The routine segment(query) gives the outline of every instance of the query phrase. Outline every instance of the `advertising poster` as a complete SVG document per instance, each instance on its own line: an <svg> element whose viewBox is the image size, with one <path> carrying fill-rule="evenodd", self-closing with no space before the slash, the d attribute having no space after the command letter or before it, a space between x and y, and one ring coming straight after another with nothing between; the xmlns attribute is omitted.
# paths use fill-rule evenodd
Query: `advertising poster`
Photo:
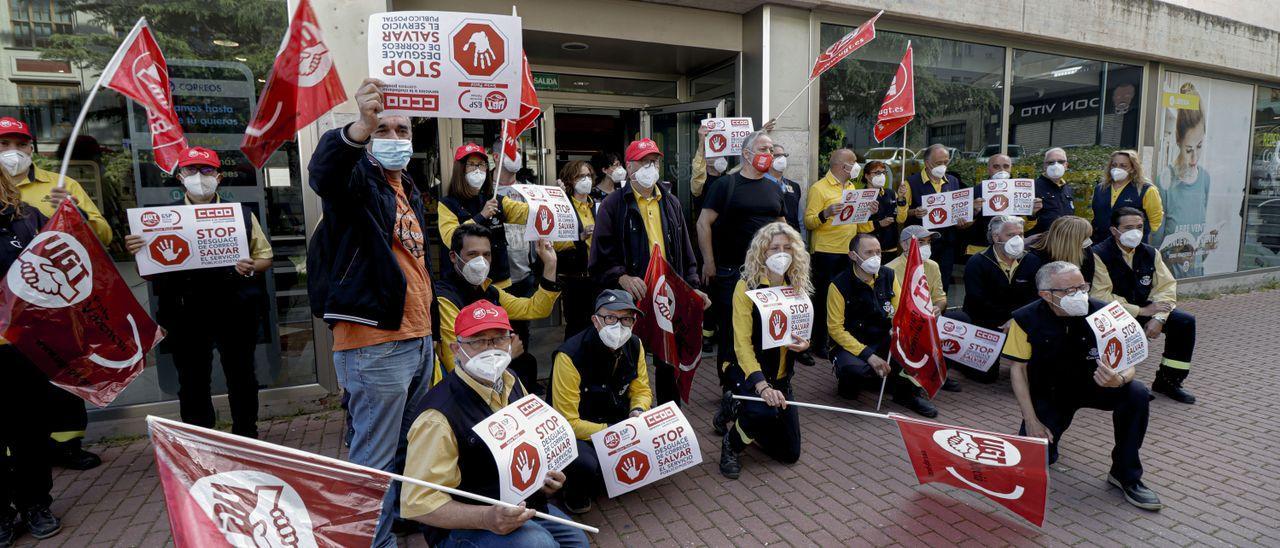
<svg viewBox="0 0 1280 548"><path fill-rule="evenodd" d="M206 268L232 266L242 258L249 257L248 235L242 209L239 203L210 203L212 204L132 208L127 211L131 234L141 235L146 242L143 251L137 254L138 274L145 276L157 273Z"/></svg>
<svg viewBox="0 0 1280 548"><path fill-rule="evenodd" d="M769 349L792 344L797 340L809 340L811 335L814 313L811 301L808 295L789 286L781 286L747 291L748 296L756 306L763 324L762 335L762 349Z"/></svg>
<svg viewBox="0 0 1280 548"><path fill-rule="evenodd" d="M669 402L637 416L629 418L593 434L591 440L597 454L608 496L613 498L678 473L701 463L702 457L697 437L692 427L674 402Z"/></svg>
<svg viewBox="0 0 1280 548"><path fill-rule="evenodd" d="M709 129L705 142L704 156L708 158L741 156L743 141L754 131L753 120L747 117L739 117L737 118L711 118L703 121L702 126Z"/></svg>
<svg viewBox="0 0 1280 548"><path fill-rule="evenodd" d="M542 487L548 470L561 470L577 457L577 445L568 421L550 406L534 395L528 395L500 410L474 426L473 430L491 450L497 467L501 500L515 505Z"/></svg>
<svg viewBox="0 0 1280 548"><path fill-rule="evenodd" d="M1231 272L1237 269L1242 218L1241 212L1249 162L1249 133L1243 129L1250 127L1253 90L1251 85L1167 71L1160 87L1160 129L1154 180L1163 202L1165 214L1162 226L1151 234L1151 244L1160 250L1166 264L1177 279Z"/></svg>

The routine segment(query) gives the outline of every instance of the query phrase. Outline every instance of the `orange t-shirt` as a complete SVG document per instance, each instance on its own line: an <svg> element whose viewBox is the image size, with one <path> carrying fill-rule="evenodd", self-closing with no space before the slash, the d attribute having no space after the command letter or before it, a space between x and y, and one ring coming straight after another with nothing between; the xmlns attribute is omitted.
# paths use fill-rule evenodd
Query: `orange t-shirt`
<svg viewBox="0 0 1280 548"><path fill-rule="evenodd" d="M409 204L398 174L387 173L387 181L396 193L396 212L392 249L406 280L406 291L402 322L399 330L392 331L350 322L339 322L335 325L333 351L348 350L394 341L423 337L429 334L431 325L430 306L433 296L430 278L425 266L424 258L426 250L424 233Z"/></svg>

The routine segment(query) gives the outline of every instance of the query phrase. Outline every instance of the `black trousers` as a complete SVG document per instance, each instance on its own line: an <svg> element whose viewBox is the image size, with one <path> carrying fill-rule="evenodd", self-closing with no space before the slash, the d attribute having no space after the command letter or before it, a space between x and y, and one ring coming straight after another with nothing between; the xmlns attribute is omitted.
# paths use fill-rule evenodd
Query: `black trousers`
<svg viewBox="0 0 1280 548"><path fill-rule="evenodd" d="M48 400L46 406L48 410L47 425L51 432L51 437L54 442L72 445L77 447L84 436L88 421L85 400L51 383L47 383Z"/></svg>
<svg viewBox="0 0 1280 548"><path fill-rule="evenodd" d="M678 385L676 379L676 369L674 365L666 363L656 359L656 356L653 361L655 365L655 371L653 383L655 403L655 407L670 402L675 402L679 406L683 405L679 397Z"/></svg>
<svg viewBox="0 0 1280 548"><path fill-rule="evenodd" d="M0 421L0 519L12 513L11 506L19 510L45 506L51 504L52 475L49 454L49 430L47 423L49 378L10 344L0 345L0 415L5 419Z"/></svg>
<svg viewBox="0 0 1280 548"><path fill-rule="evenodd" d="M878 391L882 379L875 371L867 361L841 348L833 351L831 357L834 372L837 379L837 390L840 395L850 398L854 397L863 388L873 388ZM912 382L900 374L902 370L901 366L895 362L890 362L891 369L888 377L886 389L891 394L899 394L913 390L915 386ZM883 358L886 352L875 352Z"/></svg>
<svg viewBox="0 0 1280 548"><path fill-rule="evenodd" d="M953 280L954 266L957 261L963 258L966 245L962 241L962 235L954 226L935 230L943 234L952 231L950 235L933 239L931 246L931 259L937 263L940 270L942 288L945 294L952 295L949 290ZM904 254L908 251L903 249Z"/></svg>
<svg viewBox="0 0 1280 548"><path fill-rule="evenodd" d="M845 269L850 267L850 260L847 254L842 254L819 252L813 252L811 256L811 267L814 290L812 301L815 312L810 344L810 348L821 356L828 356L828 340L826 304L829 286L833 278Z"/></svg>
<svg viewBox="0 0 1280 548"><path fill-rule="evenodd" d="M732 310L733 294L740 276L740 265L724 267L718 267L716 276L711 285L709 297L712 302L712 309L711 313L715 316L717 349L717 369L722 390L731 390L730 385L724 374L726 364L736 360L733 341Z"/></svg>
<svg viewBox="0 0 1280 548"><path fill-rule="evenodd" d="M1090 381L1085 385L1039 397L1033 396L1033 403L1038 419L1054 436L1048 451L1049 464L1056 462L1062 435L1070 425L1076 411L1082 408L1098 409L1112 412L1115 444L1112 454L1111 474L1125 486L1141 479L1143 472L1139 454L1147 429L1149 414L1149 390L1142 382L1134 380L1121 387L1109 388L1100 387ZM1025 435L1026 427L1024 422L1018 433Z"/></svg>
<svg viewBox="0 0 1280 548"><path fill-rule="evenodd" d="M215 426L216 418L211 393L213 350L217 349L226 384L232 419L233 434L251 437L257 437L258 385L255 370L254 352L260 317L256 301L239 295L211 292L206 296L160 297L158 315L161 324L168 332L165 342L173 356L178 375L180 412L184 423L211 428Z"/></svg>
<svg viewBox="0 0 1280 548"><path fill-rule="evenodd" d="M1190 364L1196 340L1196 318L1191 314L1179 309L1174 309L1169 315L1163 330L1165 337L1165 346L1163 356L1166 360L1170 360L1184 364ZM1151 318L1144 316L1137 319L1144 328ZM1183 367L1174 367L1179 369Z"/></svg>
<svg viewBox="0 0 1280 548"><path fill-rule="evenodd" d="M561 294L561 306L564 324L564 338L567 339L579 333L589 327L593 327L591 317L595 313L594 304L599 292L591 277L567 277L563 280L564 290Z"/></svg>
<svg viewBox="0 0 1280 548"><path fill-rule="evenodd" d="M566 499L593 499L598 495L606 491L598 458L592 442L588 440L576 440L578 451L578 457L568 465L564 471L566 478L563 488Z"/></svg>
<svg viewBox="0 0 1280 548"><path fill-rule="evenodd" d="M736 426L727 434L735 450L740 451L753 440L765 454L778 461L787 464L796 463L801 453L801 432L799 427L797 407L789 406L785 409L772 407L762 402L748 401L741 401L737 415ZM741 395L756 396L753 387L747 387L745 381L736 385L736 392ZM773 387L783 392L787 400L792 400L792 392L789 383L778 383Z"/></svg>

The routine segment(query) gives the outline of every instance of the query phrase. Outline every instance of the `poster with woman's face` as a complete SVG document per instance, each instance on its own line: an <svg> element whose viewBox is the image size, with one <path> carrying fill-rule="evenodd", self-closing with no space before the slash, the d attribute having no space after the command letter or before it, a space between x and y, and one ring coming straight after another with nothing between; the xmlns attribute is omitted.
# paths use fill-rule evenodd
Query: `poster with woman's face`
<svg viewBox="0 0 1280 548"><path fill-rule="evenodd" d="M1237 270L1243 198L1246 183L1250 135L1248 131L1253 101L1251 85L1166 71L1161 83L1159 108L1160 129L1154 179L1164 206L1164 222L1152 235L1151 243L1160 249L1166 263L1177 278L1183 278L1230 272Z"/></svg>

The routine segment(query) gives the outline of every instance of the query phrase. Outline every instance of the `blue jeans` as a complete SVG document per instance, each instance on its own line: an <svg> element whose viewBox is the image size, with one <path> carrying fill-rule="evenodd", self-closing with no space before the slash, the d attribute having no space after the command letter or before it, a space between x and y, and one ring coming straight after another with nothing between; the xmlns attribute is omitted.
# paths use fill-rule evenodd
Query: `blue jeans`
<svg viewBox="0 0 1280 548"><path fill-rule="evenodd" d="M508 546L524 548L573 548L590 546L586 533L580 529L534 517L518 529L507 535L499 535L487 530L472 529L451 531L449 535L441 544L441 548L452 547L493 547ZM561 509L549 504L548 513L557 517L569 518Z"/></svg>
<svg viewBox="0 0 1280 548"><path fill-rule="evenodd" d="M348 395L348 409L353 432L348 458L349 462L400 474L404 467L408 430L421 412L429 384L433 361L431 336L421 338L395 341L354 349L334 352L334 364L339 384ZM396 546L391 529L392 522L399 516L399 482L393 482L384 499L381 515L372 547Z"/></svg>

